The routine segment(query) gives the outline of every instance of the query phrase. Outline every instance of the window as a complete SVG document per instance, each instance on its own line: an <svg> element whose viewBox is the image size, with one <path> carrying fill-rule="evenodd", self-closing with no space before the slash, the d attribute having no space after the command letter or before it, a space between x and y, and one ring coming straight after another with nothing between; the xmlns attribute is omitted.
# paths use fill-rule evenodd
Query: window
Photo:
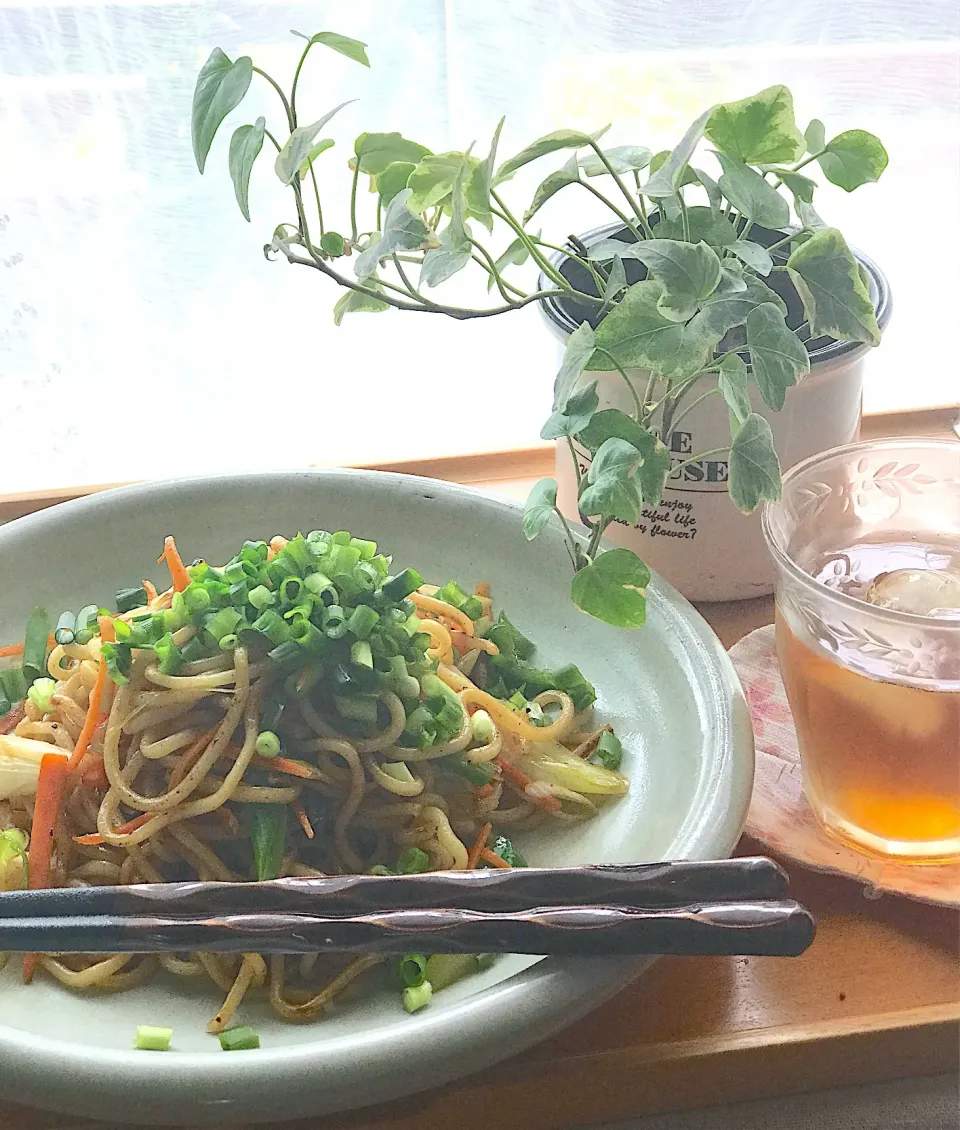
<svg viewBox="0 0 960 1130"><path fill-rule="evenodd" d="M955 402L958 385L951 341L960 276L957 10L953 0L764 0L394 0L378 3L176 3L165 0L74 0L58 4L0 0L0 368L4 398L0 426L6 490L236 468L396 459L533 445L547 409L557 347L535 309L462 325L434 315L358 314L333 327L334 288L314 273L264 259L260 248L291 208L266 159L253 171L250 226L237 211L225 163L229 128L218 139L202 179L189 150L189 110L196 71L214 44L282 73L292 68L299 48L287 29L335 29L369 42L370 72L329 52L314 59L301 99L321 113L346 98L359 97L330 124L338 145L327 156L330 182L343 176L353 137L362 129L397 129L439 150L475 142L482 151L500 114L507 114L503 154L562 124L592 129L611 121L613 143L668 144L704 106L783 81L793 89L800 119L819 116L833 129L863 127L880 135L892 157L883 179L850 197L828 185L818 209L882 266L893 286L894 318L883 345L869 360L865 406L871 412ZM583 231L597 221L590 197L563 193L543 211L553 232ZM429 401L443 395L475 405L464 433L431 419ZM278 109L259 85L235 124Z"/></svg>

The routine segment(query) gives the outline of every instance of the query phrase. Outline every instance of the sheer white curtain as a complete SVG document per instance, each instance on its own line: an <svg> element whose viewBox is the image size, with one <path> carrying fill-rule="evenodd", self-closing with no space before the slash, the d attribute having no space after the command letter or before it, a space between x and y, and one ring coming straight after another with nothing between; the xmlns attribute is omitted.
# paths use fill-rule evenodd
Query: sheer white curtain
<svg viewBox="0 0 960 1130"><path fill-rule="evenodd" d="M892 156L882 180L849 196L828 186L817 209L881 264L893 284L894 320L881 348L870 357L866 398L868 411L955 402L960 384L953 344L960 244L958 9L955 0L736 0L377 0L317 3L177 3L172 0L69 0L56 4L0 0L0 437L6 490L228 468L397 458L535 444L556 363L554 346L535 309L461 325L433 315L357 314L336 329L330 315L336 291L315 272L265 261L260 248L291 207L266 158L253 170L250 225L237 211L225 162L231 128L263 112L276 123L278 107L261 83L223 129L201 179L190 150L189 109L196 72L214 44L287 77L300 49L288 30L335 30L368 42L372 71L318 48L300 98L319 115L346 98L359 98L330 124L338 145L324 156L324 188L344 202L347 155L359 130L396 129L438 151L475 142L484 152L497 119L506 113L502 155L561 125L594 129L612 120L611 143L670 144L703 107L783 81L793 89L800 118L822 117L830 131L859 127L878 133ZM585 229L597 219L589 198L563 193L544 210L544 225L556 234ZM475 404L468 432L451 432L430 416L432 398ZM546 175L548 158L528 179Z"/></svg>

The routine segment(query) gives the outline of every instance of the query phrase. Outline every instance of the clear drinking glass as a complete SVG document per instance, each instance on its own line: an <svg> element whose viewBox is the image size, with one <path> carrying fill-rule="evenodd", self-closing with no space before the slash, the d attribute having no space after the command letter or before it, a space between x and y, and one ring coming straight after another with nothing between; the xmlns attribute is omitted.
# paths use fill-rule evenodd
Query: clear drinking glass
<svg viewBox="0 0 960 1130"><path fill-rule="evenodd" d="M777 568L777 645L781 670L797 730L807 799L829 832L870 851L907 859L940 859L960 856L960 443L905 439L867 442L834 449L800 463L785 475L781 503L766 506L762 526Z"/></svg>

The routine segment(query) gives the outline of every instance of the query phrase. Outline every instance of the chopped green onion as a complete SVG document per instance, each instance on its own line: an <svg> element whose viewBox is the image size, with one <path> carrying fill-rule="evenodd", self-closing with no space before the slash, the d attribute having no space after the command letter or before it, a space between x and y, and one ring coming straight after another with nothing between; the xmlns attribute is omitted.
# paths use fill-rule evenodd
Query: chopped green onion
<svg viewBox="0 0 960 1130"><path fill-rule="evenodd" d="M570 664L557 669L553 674L556 688L568 694L572 699L575 711L578 713L590 706L596 699L596 691L592 684L585 679L577 666Z"/></svg>
<svg viewBox="0 0 960 1130"><path fill-rule="evenodd" d="M281 582L278 589L281 600L288 604L296 604L300 597L304 584L300 577L296 576L285 577Z"/></svg>
<svg viewBox="0 0 960 1130"><path fill-rule="evenodd" d="M67 645L73 643L75 639L76 618L72 612L68 610L61 614L54 632L54 636L55 642L59 645Z"/></svg>
<svg viewBox="0 0 960 1130"><path fill-rule="evenodd" d="M81 609L77 616L74 637L76 643L83 645L89 642L97 632L98 628L97 619L99 609L97 605L88 605Z"/></svg>
<svg viewBox="0 0 960 1130"><path fill-rule="evenodd" d="M166 630L174 632L185 626L190 616L183 593L174 593L170 609L162 611L163 619Z"/></svg>
<svg viewBox="0 0 960 1130"><path fill-rule="evenodd" d="M0 716L4 716L12 709L12 705L5 692L0 685ZM2 885L0 885L0 890L2 890Z"/></svg>
<svg viewBox="0 0 960 1130"><path fill-rule="evenodd" d="M51 709L51 697L56 689L56 681L50 678L45 677L34 680L27 693L28 698L36 705L41 714L47 714Z"/></svg>
<svg viewBox="0 0 960 1130"><path fill-rule="evenodd" d="M136 1050L165 1051L169 1049L174 1029L144 1025L139 1025L136 1029L134 1044Z"/></svg>
<svg viewBox="0 0 960 1130"><path fill-rule="evenodd" d="M239 636L235 633L231 633L222 637L219 641L218 646L221 651L233 651L239 644Z"/></svg>
<svg viewBox="0 0 960 1130"><path fill-rule="evenodd" d="M364 640L368 639L373 629L380 619L379 614L371 607L361 604L354 609L347 622L347 629L359 639Z"/></svg>
<svg viewBox="0 0 960 1130"><path fill-rule="evenodd" d="M361 559L365 561L370 560L376 553L377 547L377 543L373 541L369 541L356 538L351 538L349 545L353 548L359 551Z"/></svg>
<svg viewBox="0 0 960 1130"><path fill-rule="evenodd" d="M119 686L126 685L129 681L129 674L132 662L131 648L124 644L107 642L102 645L101 656L105 659L108 676Z"/></svg>
<svg viewBox="0 0 960 1130"><path fill-rule="evenodd" d="M259 733L256 739L255 746L256 753L265 758L272 758L276 756L280 753L281 744L277 734L270 730L264 730Z"/></svg>
<svg viewBox="0 0 960 1130"><path fill-rule="evenodd" d="M430 868L429 855L418 847L412 847L405 850L399 857L397 863L397 871L401 874L415 874L428 872Z"/></svg>
<svg viewBox="0 0 960 1130"><path fill-rule="evenodd" d="M494 739L496 731L492 718L487 711L481 709L474 712L470 720L473 741L479 745L489 745Z"/></svg>
<svg viewBox="0 0 960 1130"><path fill-rule="evenodd" d="M397 974L403 987L417 987L425 980L425 971L428 961L426 955L420 954L408 954L400 958L397 967Z"/></svg>
<svg viewBox="0 0 960 1130"><path fill-rule="evenodd" d="M238 582L244 582L247 578L247 574L245 570L243 560L234 560L224 567L222 575L225 581L232 585Z"/></svg>
<svg viewBox="0 0 960 1130"><path fill-rule="evenodd" d="M464 977L477 973L479 969L478 956L471 954L433 954L427 960L424 976L430 983L434 992L440 991Z"/></svg>
<svg viewBox="0 0 960 1130"><path fill-rule="evenodd" d="M622 745L618 738L612 733L605 730L601 735L597 745L590 759L611 771L617 771L620 767L622 760Z"/></svg>
<svg viewBox="0 0 960 1130"><path fill-rule="evenodd" d="M388 600L399 601L416 591L424 582L423 578L415 569L407 568L401 573L385 582L382 587L382 591Z"/></svg>
<svg viewBox="0 0 960 1130"><path fill-rule="evenodd" d="M372 723L376 723L377 717L378 700L376 696L364 694L353 696L335 694L333 698L334 704L341 716L351 720Z"/></svg>
<svg viewBox="0 0 960 1130"><path fill-rule="evenodd" d="M445 769L462 777L478 787L489 783L493 777L493 769L490 762L472 762L462 754L451 754L437 759L436 763L439 768Z"/></svg>
<svg viewBox="0 0 960 1130"><path fill-rule="evenodd" d="M116 598L116 609L120 615L147 604L147 594L144 586L124 588L117 591Z"/></svg>
<svg viewBox="0 0 960 1130"><path fill-rule="evenodd" d="M257 881L273 880L279 876L281 867L286 835L286 822L287 806L280 804L250 804L250 837Z"/></svg>
<svg viewBox="0 0 960 1130"><path fill-rule="evenodd" d="M474 596L470 596L460 605L460 610L474 622L483 616L483 606L478 598Z"/></svg>
<svg viewBox="0 0 960 1130"><path fill-rule="evenodd" d="M279 645L289 640L290 636L290 628L283 618L270 608L266 608L250 627L266 636L274 645Z"/></svg>
<svg viewBox="0 0 960 1130"><path fill-rule="evenodd" d="M524 709L528 720L532 725L540 727L545 726L550 724L550 719L545 713L539 704L531 701L526 703Z"/></svg>
<svg viewBox="0 0 960 1130"><path fill-rule="evenodd" d="M527 638L501 613L497 621L487 632L486 638L494 642L502 654L522 660L529 660L535 651L535 645Z"/></svg>
<svg viewBox="0 0 960 1130"><path fill-rule="evenodd" d="M342 546L349 545L352 539L352 535L347 531L336 531L331 536L331 540L334 545Z"/></svg>
<svg viewBox="0 0 960 1130"><path fill-rule="evenodd" d="M241 614L234 608L229 607L220 609L204 618L204 629L211 639L219 644L220 638L235 633L242 620Z"/></svg>
<svg viewBox="0 0 960 1130"><path fill-rule="evenodd" d="M207 658L209 653L207 648L198 636L194 636L187 642L182 650L182 658L184 662L195 662Z"/></svg>
<svg viewBox="0 0 960 1130"><path fill-rule="evenodd" d="M22 662L24 676L29 684L44 674L46 670L47 642L49 631L49 618L45 609L37 606L31 614L27 621Z"/></svg>
<svg viewBox="0 0 960 1130"><path fill-rule="evenodd" d="M182 666L184 661L183 653L174 642L171 634L167 633L154 643L154 650L158 660L158 668L161 673L167 675L176 675Z"/></svg>
<svg viewBox="0 0 960 1130"><path fill-rule="evenodd" d="M199 582L195 581L183 590L183 600L189 613L194 616L198 612L206 612L210 605L210 594Z"/></svg>
<svg viewBox="0 0 960 1130"><path fill-rule="evenodd" d="M420 985L404 988L402 993L403 1007L409 1013L415 1012L426 1006L432 998L432 987L429 981L424 980Z"/></svg>
<svg viewBox="0 0 960 1130"><path fill-rule="evenodd" d="M0 683L7 698L11 704L21 702L25 699L27 692L27 684L20 665L3 669L0 673Z"/></svg>
<svg viewBox="0 0 960 1130"><path fill-rule="evenodd" d="M345 611L339 604L327 606L323 611L321 621L322 629L327 636L332 639L339 639L346 634L347 628Z"/></svg>
<svg viewBox="0 0 960 1130"><path fill-rule="evenodd" d="M362 640L358 640L351 645L351 662L356 665L372 670L373 668L373 658L369 642Z"/></svg>
<svg viewBox="0 0 960 1130"><path fill-rule="evenodd" d="M219 1039L221 1047L224 1051L247 1050L260 1049L260 1041L259 1036L255 1030L248 1026L240 1026L227 1029L219 1033Z"/></svg>
<svg viewBox="0 0 960 1130"><path fill-rule="evenodd" d="M247 594L247 601L260 612L276 602L276 595L265 586L261 584L250 590Z"/></svg>
<svg viewBox="0 0 960 1130"><path fill-rule="evenodd" d="M291 623L291 638L301 646L316 654L321 654L328 645L327 637L308 619L300 618Z"/></svg>
<svg viewBox="0 0 960 1130"><path fill-rule="evenodd" d="M394 876L398 873L381 864L377 864L370 868L367 873L371 875L382 877Z"/></svg>

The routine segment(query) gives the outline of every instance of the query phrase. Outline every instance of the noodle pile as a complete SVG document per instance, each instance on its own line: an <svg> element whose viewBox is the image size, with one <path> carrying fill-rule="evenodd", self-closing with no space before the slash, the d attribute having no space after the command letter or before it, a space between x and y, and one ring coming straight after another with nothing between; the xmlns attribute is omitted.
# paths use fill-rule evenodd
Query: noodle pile
<svg viewBox="0 0 960 1130"><path fill-rule="evenodd" d="M418 848L431 870L510 865L507 851L497 856L491 829L525 829L549 820L562 825L595 816L600 799L627 791L624 777L588 759L606 728L586 730L586 711L578 716L570 693L549 688L518 704L485 691L499 647L476 631L481 618L473 619L424 584L409 594L429 665L462 715L453 735L418 748L398 743L409 730L412 704L382 685L376 689L376 722L352 725L331 709L331 690L307 662L291 675L279 673L269 656L237 641L207 658L182 663L175 675L162 672L155 651L134 649L120 683L106 679L91 740L69 781L54 828L49 885L68 887L191 880L250 881L258 872L251 846L251 814L289 814L275 875L307 877L394 868L399 854ZM208 1029L222 1032L249 990L265 987L273 1010L286 1021L315 1018L355 980L382 960L376 955L298 957L185 953L152 955L37 955L38 966L72 990L126 990L164 970L174 976L212 981L225 997ZM28 698L10 740L29 739L70 755L77 747L109 643L98 633L86 642L53 646L46 665L55 686L44 711ZM29 793L0 800L0 826L31 830L35 800ZM267 706L282 692L286 706L280 718L270 706L282 757L270 758L256 753ZM129 623L172 607L173 587L117 619ZM192 621L172 634L179 649L202 629ZM490 596L479 586L484 625L492 622ZM285 543L275 538L270 555Z"/></svg>

